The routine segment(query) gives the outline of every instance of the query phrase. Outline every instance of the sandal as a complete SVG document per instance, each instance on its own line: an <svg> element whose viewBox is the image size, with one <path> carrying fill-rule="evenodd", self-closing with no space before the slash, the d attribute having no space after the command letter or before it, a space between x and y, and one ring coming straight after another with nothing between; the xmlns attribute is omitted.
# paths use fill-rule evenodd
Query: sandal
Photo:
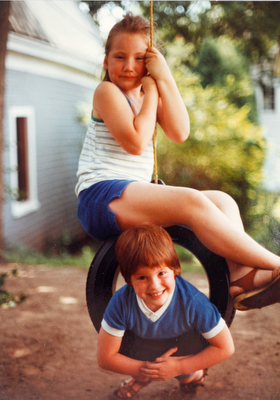
<svg viewBox="0 0 280 400"><path fill-rule="evenodd" d="M238 310L244 311L252 309L261 308L275 303L280 302L280 268L272 270L272 281L268 284L264 286L259 288L255 288L253 282L254 276L258 269L254 269L242 278L239 279L231 283L230 286L238 286L244 288L245 292L242 293L234 297L233 302L234 307Z"/></svg>
<svg viewBox="0 0 280 400"><path fill-rule="evenodd" d="M123 381L119 387L114 393L118 398L130 398L134 396L137 393L144 387L148 385L151 381L145 381L145 382L137 380L133 378L130 378L130 379Z"/></svg>
<svg viewBox="0 0 280 400"><path fill-rule="evenodd" d="M195 393L199 386L204 386L205 375L206 376L208 375L207 370L209 369L204 369L203 372L202 376L197 380L194 380L188 383L184 383L182 380L180 383L180 389L185 393Z"/></svg>

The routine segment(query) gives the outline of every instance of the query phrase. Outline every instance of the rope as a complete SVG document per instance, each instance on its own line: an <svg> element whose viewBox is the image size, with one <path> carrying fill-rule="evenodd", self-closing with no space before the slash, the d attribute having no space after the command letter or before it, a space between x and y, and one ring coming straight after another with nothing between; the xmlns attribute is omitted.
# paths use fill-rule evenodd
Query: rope
<svg viewBox="0 0 280 400"><path fill-rule="evenodd" d="M157 157L156 140L156 125L154 130L153 137L153 145L154 163L154 183L158 183L157 161ZM150 46L153 47L153 5L153 1L150 1Z"/></svg>
<svg viewBox="0 0 280 400"><path fill-rule="evenodd" d="M152 48L153 46L153 1L150 1L150 44Z"/></svg>

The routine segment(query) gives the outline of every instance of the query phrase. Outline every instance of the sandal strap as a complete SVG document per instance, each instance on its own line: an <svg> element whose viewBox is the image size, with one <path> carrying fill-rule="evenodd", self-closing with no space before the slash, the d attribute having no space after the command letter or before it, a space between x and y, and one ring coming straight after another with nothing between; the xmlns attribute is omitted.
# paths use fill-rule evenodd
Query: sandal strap
<svg viewBox="0 0 280 400"><path fill-rule="evenodd" d="M235 308L239 310L244 311L252 309L261 308L276 303L280 303L280 274L271 283L261 288L257 289L247 292L241 294L235 297L233 304Z"/></svg>
<svg viewBox="0 0 280 400"><path fill-rule="evenodd" d="M115 392L116 396L120 398L130 398L140 391L143 387L147 386L151 381L139 381L133 378L130 378L130 379L123 381L119 387ZM134 385L140 386L137 390L136 388L135 390ZM130 396L127 395L129 394Z"/></svg>
<svg viewBox="0 0 280 400"><path fill-rule="evenodd" d="M280 267L277 268L272 271L272 281L274 281L279 275L280 277Z"/></svg>
<svg viewBox="0 0 280 400"><path fill-rule="evenodd" d="M252 270L247 274L243 277L235 281L230 283L230 287L236 286L241 287L243 288L245 292L250 291L254 289L257 289L254 284L254 279L255 275L259 269L255 268ZM272 271L272 280L270 281L273 281L278 277L280 276L280 266Z"/></svg>

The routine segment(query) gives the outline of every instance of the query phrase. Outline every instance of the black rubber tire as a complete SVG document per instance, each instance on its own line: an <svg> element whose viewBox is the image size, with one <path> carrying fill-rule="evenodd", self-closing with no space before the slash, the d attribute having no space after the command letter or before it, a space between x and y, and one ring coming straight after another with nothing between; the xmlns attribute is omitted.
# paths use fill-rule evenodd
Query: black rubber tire
<svg viewBox="0 0 280 400"><path fill-rule="evenodd" d="M165 229L170 235L174 243L179 245L190 251L201 263L206 273L209 282L210 296L210 300L218 309L228 326L230 326L235 314L232 299L229 293L229 271L225 259L211 252L202 244L188 227L176 225ZM86 297L89 314L95 328L99 332L103 315L107 305L115 290L115 285L118 274L118 266L115 254L115 242L119 236L113 236L104 242L96 254L91 264L88 274L86 286Z"/></svg>

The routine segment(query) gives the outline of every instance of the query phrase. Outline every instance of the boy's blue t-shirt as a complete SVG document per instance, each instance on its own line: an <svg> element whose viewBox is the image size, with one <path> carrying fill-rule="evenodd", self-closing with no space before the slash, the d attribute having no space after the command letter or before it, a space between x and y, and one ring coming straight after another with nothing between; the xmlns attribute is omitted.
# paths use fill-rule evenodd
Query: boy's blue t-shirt
<svg viewBox="0 0 280 400"><path fill-rule="evenodd" d="M137 301L137 297L132 286L125 285L114 294L107 307L103 317L102 326L107 332L115 336L123 336L125 330L130 330L144 339L165 339L177 337L187 332L195 330L207 339L214 337L223 329L225 323L215 306L210 302L208 298L195 287L180 276L177 275L175 289L172 299L169 305L162 315L154 322L147 317L140 308Z"/></svg>

